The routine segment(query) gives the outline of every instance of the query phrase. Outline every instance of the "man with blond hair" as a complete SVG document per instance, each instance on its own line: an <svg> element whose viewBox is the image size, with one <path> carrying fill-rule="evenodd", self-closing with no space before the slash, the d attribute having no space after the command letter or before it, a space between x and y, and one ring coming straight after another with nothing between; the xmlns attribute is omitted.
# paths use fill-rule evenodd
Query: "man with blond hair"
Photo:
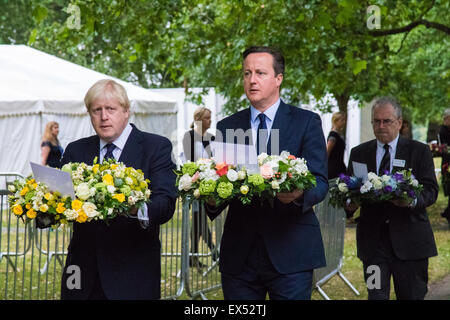
<svg viewBox="0 0 450 320"><path fill-rule="evenodd" d="M62 159L62 165L71 162L83 162L91 165L96 156L100 163L105 159L113 158L127 166L142 170L146 178L151 181L150 186L152 193L150 200L143 210L133 210L126 216L117 217L107 224L102 221L94 221L82 224L75 223L62 278L61 291L61 299L83 299L94 300L117 299L160 299L160 253L159 226L172 218L175 208L176 195L174 165L171 159L172 145L167 138L138 130L134 125L129 123L130 103L124 88L114 80L99 80L90 88L85 97L85 103L96 135L78 140L68 145ZM80 286L74 288L68 284L73 266L77 266L80 273Z"/></svg>

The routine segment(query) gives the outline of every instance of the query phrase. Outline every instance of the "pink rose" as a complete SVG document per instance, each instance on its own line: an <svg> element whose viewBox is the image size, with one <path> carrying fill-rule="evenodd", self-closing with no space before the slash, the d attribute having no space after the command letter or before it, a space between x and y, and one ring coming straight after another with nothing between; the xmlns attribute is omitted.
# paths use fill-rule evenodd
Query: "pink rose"
<svg viewBox="0 0 450 320"><path fill-rule="evenodd" d="M260 167L260 173L264 179L268 179L272 178L274 173L271 165L269 164L265 164Z"/></svg>
<svg viewBox="0 0 450 320"><path fill-rule="evenodd" d="M195 171L197 172L192 176L192 180L190 181L195 182L199 179L200 175L199 171Z"/></svg>

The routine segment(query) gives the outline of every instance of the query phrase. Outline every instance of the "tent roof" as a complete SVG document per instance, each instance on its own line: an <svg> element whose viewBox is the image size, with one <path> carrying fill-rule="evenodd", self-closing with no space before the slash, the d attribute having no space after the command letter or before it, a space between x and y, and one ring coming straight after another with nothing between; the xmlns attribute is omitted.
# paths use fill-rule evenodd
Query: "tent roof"
<svg viewBox="0 0 450 320"><path fill-rule="evenodd" d="M98 80L107 78L113 79L123 85L127 91L131 104L131 111L135 113L177 113L177 107L175 101L162 95L140 87L89 69L24 45L0 45L0 116L45 112L63 114L87 114L83 99L89 88Z"/></svg>

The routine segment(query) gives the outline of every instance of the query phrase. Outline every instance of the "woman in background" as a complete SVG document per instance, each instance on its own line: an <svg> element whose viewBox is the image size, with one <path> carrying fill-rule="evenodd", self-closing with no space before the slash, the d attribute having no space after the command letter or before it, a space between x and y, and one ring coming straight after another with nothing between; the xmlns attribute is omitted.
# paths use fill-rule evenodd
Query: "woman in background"
<svg viewBox="0 0 450 320"><path fill-rule="evenodd" d="M210 142L214 140L214 136L206 131L211 127L211 110L205 107L201 107L194 111L194 120L191 125L191 130L187 131L183 138L183 150L186 161L190 161L194 162L201 158L211 158L212 156L210 146ZM192 206L192 219L191 242L191 254L189 261L189 265L192 267L197 267L200 271L204 266L199 260L197 255L199 251L199 241L201 236L211 251L213 261L218 260L218 253L213 242L211 232L208 227L206 215L202 203L194 202Z"/></svg>
<svg viewBox="0 0 450 320"><path fill-rule="evenodd" d="M63 149L60 144L58 139L59 129L59 124L54 121L49 121L46 125L41 144L41 164L45 166L46 165L56 168L60 168L60 161L63 153Z"/></svg>
<svg viewBox="0 0 450 320"><path fill-rule="evenodd" d="M342 112L337 112L332 115L332 127L327 139L328 170L328 179L338 178L340 173L346 173L347 170L344 161L345 141L343 137L344 130L346 125L346 114Z"/></svg>

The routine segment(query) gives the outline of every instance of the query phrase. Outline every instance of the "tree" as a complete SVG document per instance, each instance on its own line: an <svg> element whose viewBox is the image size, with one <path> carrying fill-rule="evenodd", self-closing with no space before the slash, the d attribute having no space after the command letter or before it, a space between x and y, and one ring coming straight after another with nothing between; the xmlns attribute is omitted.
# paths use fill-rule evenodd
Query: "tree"
<svg viewBox="0 0 450 320"><path fill-rule="evenodd" d="M436 115L447 106L450 99L448 88L449 64L447 21L450 4L445 0L412 0L407 2L387 0L370 1L348 0L330 1L308 0L247 0L237 1L215 0L190 0L132 1L46 0L32 2L21 0L17 6L29 6L32 22L26 20L29 45L88 67L146 87L213 87L227 98L226 112L230 113L246 106L247 102L243 95L241 64L243 50L250 45L273 45L282 49L286 57L287 65L283 88L284 99L294 104L307 101L311 95L318 101L321 111L329 111L331 106L323 97L330 92L337 101L340 110L345 112L350 98L368 102L381 93L394 95L410 109L415 119L424 119L426 115ZM367 22L370 17L366 10L371 4L380 10L381 29L369 29ZM73 13L68 12L69 5L77 5L80 13L80 29L74 28L67 23ZM7 4L8 14L16 15L11 20L20 19L12 2L2 0Z"/></svg>

